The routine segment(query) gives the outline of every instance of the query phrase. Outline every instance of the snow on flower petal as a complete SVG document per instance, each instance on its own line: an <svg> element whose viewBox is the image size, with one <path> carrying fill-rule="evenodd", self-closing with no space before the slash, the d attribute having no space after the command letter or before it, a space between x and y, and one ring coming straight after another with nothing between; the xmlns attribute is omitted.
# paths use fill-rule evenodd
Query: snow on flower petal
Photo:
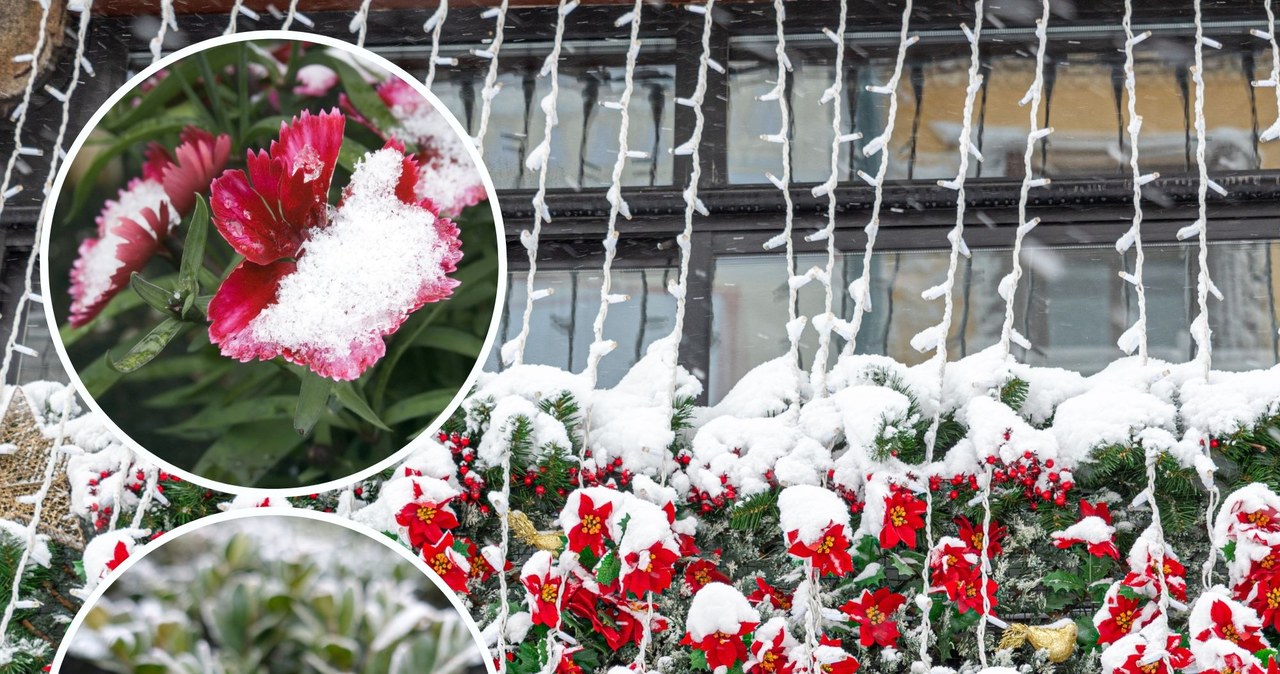
<svg viewBox="0 0 1280 674"><path fill-rule="evenodd" d="M153 178L133 179L118 195L117 199L107 201L97 220L99 236L82 241L77 259L72 265L70 293L72 298L69 319L72 326L79 327L88 323L100 313L110 299L128 284L131 274L142 269L160 247L164 239L178 222L177 213L172 207L161 183Z"/></svg>
<svg viewBox="0 0 1280 674"><path fill-rule="evenodd" d="M357 165L343 200L326 226L305 229L306 236L293 254L298 260L291 270L278 261L271 272L252 269L259 264L247 258L218 292L210 306L210 340L220 345L222 354L243 361L281 357L337 380L353 380L385 354L384 336L394 333L411 313L427 303L447 298L459 282L448 277L462 257L457 227L422 204L406 202L399 195L405 168L413 164L392 146L370 153ZM333 169L322 161L308 158L315 150L301 140L307 134L296 131L283 136L279 147L291 153L298 171L314 172L311 182L326 182ZM271 282L241 282L237 274L256 275ZM323 135L313 128L311 136ZM266 291L274 282L274 292Z"/></svg>

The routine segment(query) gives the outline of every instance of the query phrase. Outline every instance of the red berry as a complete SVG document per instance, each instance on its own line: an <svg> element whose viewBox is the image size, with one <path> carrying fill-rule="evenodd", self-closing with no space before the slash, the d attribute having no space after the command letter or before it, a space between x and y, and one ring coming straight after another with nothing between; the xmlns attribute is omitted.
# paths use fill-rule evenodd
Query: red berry
<svg viewBox="0 0 1280 674"><path fill-rule="evenodd" d="M1045 467L1049 468L1053 468L1054 466L1054 460L1051 458L1044 460L1044 463Z"/></svg>
<svg viewBox="0 0 1280 674"><path fill-rule="evenodd" d="M468 474L470 470L469 465L463 464L458 467L458 471L460 475L467 476L468 480L471 478Z"/></svg>
<svg viewBox="0 0 1280 674"><path fill-rule="evenodd" d="M1029 460L1033 459L1034 455L1030 450L1024 452L1023 457L1024 459Z"/></svg>
<svg viewBox="0 0 1280 674"><path fill-rule="evenodd" d="M535 489L535 494L539 496L545 495L546 489L543 485L538 485Z"/></svg>
<svg viewBox="0 0 1280 674"><path fill-rule="evenodd" d="M1209 443L1210 447L1215 449L1219 447L1220 444L1218 439L1211 439Z"/></svg>
<svg viewBox="0 0 1280 674"><path fill-rule="evenodd" d="M534 481L534 476L531 474L526 474L523 481L526 486L531 486Z"/></svg>
<svg viewBox="0 0 1280 674"><path fill-rule="evenodd" d="M482 514L487 515L489 512L489 506L483 504L479 506L479 510Z"/></svg>
<svg viewBox="0 0 1280 674"><path fill-rule="evenodd" d="M948 497L953 500L958 498L959 494L959 492L958 491L953 489L948 493Z"/></svg>

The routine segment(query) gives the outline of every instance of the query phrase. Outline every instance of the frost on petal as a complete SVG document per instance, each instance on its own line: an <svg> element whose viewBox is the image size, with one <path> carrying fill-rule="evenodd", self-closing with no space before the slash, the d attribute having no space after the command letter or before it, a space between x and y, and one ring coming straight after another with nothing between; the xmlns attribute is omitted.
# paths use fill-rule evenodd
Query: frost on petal
<svg viewBox="0 0 1280 674"><path fill-rule="evenodd" d="M248 152L246 157L248 173L240 170L227 171L211 184L211 201L214 224L232 247L252 262L265 265L287 257L295 257L308 229L325 223L329 186L343 137L344 117L336 111L313 116L305 111L291 123L282 123L279 141L273 141L270 151Z"/></svg>
<svg viewBox="0 0 1280 674"><path fill-rule="evenodd" d="M283 276L265 308L252 307L225 324L213 341L222 343L223 354L241 358L271 358L279 354L324 376L341 380L354 379L385 354L384 336L395 332L410 314L425 304L447 298L459 282L448 277L462 256L457 227L421 204L406 203L396 194L405 165L404 155L391 147L367 155L357 166L343 201L326 227L315 229L302 245L295 270Z"/></svg>
<svg viewBox="0 0 1280 674"><path fill-rule="evenodd" d="M73 326L78 327L89 323L128 282L131 274L143 268L177 221L160 182L148 179L134 179L126 189L120 191L117 200L107 201L97 220L99 237L86 239L80 246L79 255L70 272L72 302L69 319Z"/></svg>
<svg viewBox="0 0 1280 674"><path fill-rule="evenodd" d="M275 301L281 279L296 268L294 263L281 261L263 267L249 262L241 263L222 283L208 307L208 316L210 320L209 336L212 343L220 345L222 354L244 362L255 358L270 359L279 354L274 346L257 342L246 328L260 313L263 309Z"/></svg>
<svg viewBox="0 0 1280 674"><path fill-rule="evenodd" d="M396 127L382 131L399 140L416 145L419 150L415 157L419 164L418 197L430 199L444 214L455 215L467 207L484 201L487 197L481 174L467 152L468 139L462 137L449 125L445 116L407 83L396 78L379 85L378 92L398 123Z"/></svg>
<svg viewBox="0 0 1280 674"><path fill-rule="evenodd" d="M293 90L295 95L321 97L328 93L338 81L337 73L329 67L318 64L310 64L298 69L296 77L296 84Z"/></svg>
<svg viewBox="0 0 1280 674"><path fill-rule="evenodd" d="M193 127L187 127L182 133L182 142L174 151L176 158L162 169L162 180L166 193L174 207L181 216L189 213L194 206L195 195L209 189L212 180L225 166L230 154L231 140L225 133L215 137L207 131Z"/></svg>

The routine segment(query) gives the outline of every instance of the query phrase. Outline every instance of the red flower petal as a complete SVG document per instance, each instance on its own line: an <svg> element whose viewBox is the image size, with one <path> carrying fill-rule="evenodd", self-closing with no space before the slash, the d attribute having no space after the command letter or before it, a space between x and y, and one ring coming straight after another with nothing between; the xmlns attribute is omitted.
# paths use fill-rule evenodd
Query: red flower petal
<svg viewBox="0 0 1280 674"><path fill-rule="evenodd" d="M209 189L211 180L222 170L228 160L231 147L231 138L225 134L215 137L205 130L189 127L182 133L182 142L174 151L176 160L164 167L162 172L165 191L177 211L181 214L189 213L194 205L195 195Z"/></svg>
<svg viewBox="0 0 1280 674"><path fill-rule="evenodd" d="M295 269L295 262L277 262L264 267L247 261L240 264L222 283L208 307L210 341L220 346L222 354L244 362L256 358L269 359L278 354L275 346L256 341L246 327L261 311L275 300L281 279Z"/></svg>

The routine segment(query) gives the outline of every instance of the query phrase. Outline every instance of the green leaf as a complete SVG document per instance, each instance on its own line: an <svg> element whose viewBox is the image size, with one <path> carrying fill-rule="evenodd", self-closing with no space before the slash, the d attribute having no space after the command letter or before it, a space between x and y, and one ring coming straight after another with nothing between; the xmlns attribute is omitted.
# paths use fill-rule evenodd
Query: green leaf
<svg viewBox="0 0 1280 674"><path fill-rule="evenodd" d="M357 141L344 137L338 156L338 164L350 172L354 172L356 164L370 151L365 146Z"/></svg>
<svg viewBox="0 0 1280 674"><path fill-rule="evenodd" d="M471 358L475 358L483 351L484 345L483 339L467 332L455 328L445 327L437 327L418 336L415 342L415 346L434 348L459 354Z"/></svg>
<svg viewBox="0 0 1280 674"><path fill-rule="evenodd" d="M138 369L155 358L168 344L177 335L190 325L173 318L167 318L137 343L121 359L111 359L110 363L112 368L123 374L127 374Z"/></svg>
<svg viewBox="0 0 1280 674"><path fill-rule="evenodd" d="M602 585L609 585L616 581L620 573L621 567L620 559L615 551L610 550L601 558L595 569L596 577L597 582Z"/></svg>
<svg viewBox="0 0 1280 674"><path fill-rule="evenodd" d="M380 429L390 431L390 429L369 406L361 393L349 382L339 382L334 389L338 400L343 406L367 422Z"/></svg>
<svg viewBox="0 0 1280 674"><path fill-rule="evenodd" d="M449 404L457 393L456 389L448 388L423 392L392 404L383 414L383 420L388 424L396 424L407 420L437 415Z"/></svg>
<svg viewBox="0 0 1280 674"><path fill-rule="evenodd" d="M273 466L302 444L303 440L293 429L291 425L277 421L261 421L238 425L232 428L215 441L196 464L192 471L209 479L245 486L252 486L269 473Z"/></svg>
<svg viewBox="0 0 1280 674"><path fill-rule="evenodd" d="M705 655L702 651L695 649L691 649L689 653L690 667L695 670L710 670Z"/></svg>
<svg viewBox="0 0 1280 674"><path fill-rule="evenodd" d="M333 389L333 381L315 374L309 371L302 372L300 392L297 398L293 419L294 430L304 437L312 432L316 424L327 409L327 404Z"/></svg>
<svg viewBox="0 0 1280 674"><path fill-rule="evenodd" d="M89 366L82 369L78 373L80 378L90 395L95 398L99 398L104 394L116 383L120 380L122 374L111 366L109 354L93 361Z"/></svg>
<svg viewBox="0 0 1280 674"><path fill-rule="evenodd" d="M779 493L771 489L757 494L739 502L730 512L730 528L742 531L753 531L759 528L765 517L774 511Z"/></svg>
<svg viewBox="0 0 1280 674"><path fill-rule="evenodd" d="M216 403L180 423L163 428L161 432L172 434L182 434L194 431L217 431L240 423L290 418L296 403L296 397L291 395L277 395L243 400L226 405Z"/></svg>
<svg viewBox="0 0 1280 674"><path fill-rule="evenodd" d="M177 314L172 307L175 299L173 292L148 281L136 271L131 274L130 281L130 286L138 295L144 303L167 316L177 318Z"/></svg>
<svg viewBox="0 0 1280 674"><path fill-rule="evenodd" d="M203 267L209 220L209 210L202 195L197 194L195 206L186 233L177 289L184 299L183 313L184 317L200 294L200 272Z"/></svg>
<svg viewBox="0 0 1280 674"><path fill-rule="evenodd" d="M1077 571L1058 570L1047 573L1042 582L1045 588L1055 591L1060 591L1072 593L1077 593L1085 590L1085 578Z"/></svg>

